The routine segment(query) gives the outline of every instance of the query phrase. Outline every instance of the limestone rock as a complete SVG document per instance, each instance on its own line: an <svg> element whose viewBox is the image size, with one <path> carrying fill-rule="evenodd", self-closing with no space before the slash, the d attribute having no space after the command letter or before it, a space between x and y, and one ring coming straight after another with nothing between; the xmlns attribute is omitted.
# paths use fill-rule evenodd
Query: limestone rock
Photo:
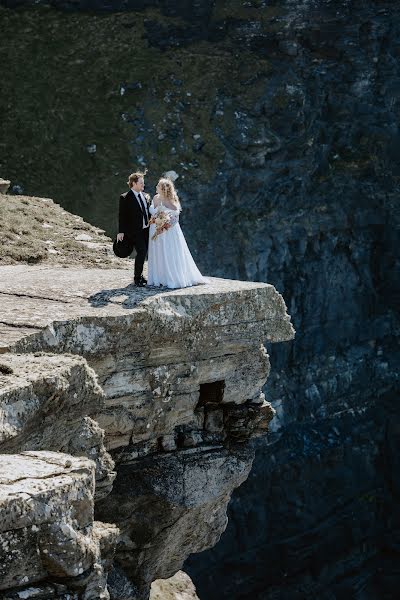
<svg viewBox="0 0 400 600"><path fill-rule="evenodd" d="M398 395L399 270L398 249L400 76L399 72L400 6L398 2L255 1L131 2L90 1L91 8L108 12L99 16L77 13L76 8L87 10L87 0L52 0L52 6L74 9L74 18L66 19L62 11L10 10L12 6L47 4L41 0L3 0L1 46L10 64L2 83L2 98L15 98L12 111L3 110L1 158L4 176L20 166L35 185L48 186L65 207L77 207L114 234L115 204L125 178L126 158L119 135L108 137L108 155L116 161L64 161L62 179L56 152L37 152L38 140L58 139L60 118L66 131L77 131L64 141L66 153L97 139L98 125L91 115L110 107L108 125L115 126L115 114L123 117L122 142L150 161L147 182L155 185L159 167L158 147L165 157L174 143L176 152L170 165L182 175L178 181L184 210L182 220L191 251L206 274L272 282L284 296L299 334L294 345L276 345L271 352L273 367L266 392L280 419L273 418L274 431L260 448L254 472L231 504L232 526L215 552L198 557L207 600L254 595L254 590L263 589L267 598L323 597L315 578L310 582L310 564L323 580L329 596L376 598L368 589L388 558L397 563L396 581L399 577L398 474L395 458L400 452L395 431L400 422ZM15 94L21 75L38 91L27 98L34 105L38 134L25 137L29 168L20 158L19 134L26 115L26 94ZM87 81L86 70L76 65L88 57L81 39L90 39L99 53L91 67L93 80L102 81L105 69L110 76L110 103ZM49 80L70 87L52 113L40 95ZM124 77L129 68L120 58L127 31L136 51L130 56L132 76ZM61 48L67 40L72 60L53 61L54 44ZM191 151L193 133L201 133L206 145L202 153ZM394 574L389 567L387 590L380 589L380 597L392 595ZM30 50L39 43L45 69L37 69L37 55ZM86 109L85 128L76 125L77 108ZM99 202L90 202L94 182L100 182ZM135 67L138 61L148 66L137 82ZM8 52L18 30L18 53ZM360 548L375 548L376 563ZM364 556L364 575L353 563ZM110 30L119 42L109 48ZM143 138L138 148L138 129Z"/></svg>
<svg viewBox="0 0 400 600"><path fill-rule="evenodd" d="M189 555L214 545L227 525L226 509L233 490L247 478L255 454L249 440L265 433L273 411L261 392L270 368L263 340L280 341L291 339L294 333L283 299L271 285L210 278L207 284L179 290L139 289L131 285L131 275L122 269L85 269L18 265L0 267L0 291L2 298L0 361L3 402L2 452L10 452L47 447L51 449L90 456L97 460L96 519L117 524L120 532L108 583L112 600L148 600L152 580L174 576ZM83 568L89 570L95 556L78 538ZM64 564L62 555L55 554L53 573L73 568ZM117 475L111 491L112 463L103 446L103 431L106 446L115 461ZM48 524L49 536L58 535L57 526Z"/></svg>
<svg viewBox="0 0 400 600"><path fill-rule="evenodd" d="M158 580L154 581L151 587L151 591L149 600L199 600L198 596L197 596L195 587L189 576L184 571L179 571L172 577L165 580Z"/></svg>
<svg viewBox="0 0 400 600"><path fill-rule="evenodd" d="M147 598L151 582L158 578L168 578L181 568L186 557L193 552L199 552L214 545L226 527L226 508L233 490L246 479L250 470L254 454L250 447L244 445L230 450L220 447L203 447L183 449L178 452L161 455L154 455L119 465L112 493L96 504L96 517L102 520L113 518L122 528L114 564L124 571L140 590L139 598Z"/></svg>
<svg viewBox="0 0 400 600"><path fill-rule="evenodd" d="M150 359L154 362L158 360L173 364L178 357L187 358L203 346L207 346L210 357L217 356L231 346L235 352L253 350L254 338L261 344L266 340L274 342L292 339L294 333L282 296L270 284L211 278L208 284L185 289L160 291L156 288L137 288L133 285L131 272L114 269L85 269L42 266L38 268L26 265L0 266L0 291L2 295L2 336L0 342L0 350L5 351L10 347L27 351L46 350L58 352L81 352L85 355L107 355L110 347L119 347L119 353L128 352L129 327L136 329L130 334L137 339L133 351L151 340L152 344ZM103 327L103 318L107 318L107 327ZM27 335L27 329L31 329L32 336ZM18 308L14 305L18 298Z"/></svg>
<svg viewBox="0 0 400 600"><path fill-rule="evenodd" d="M5 180L1 178L0 179L0 194L6 194L10 186L10 182L9 180Z"/></svg>
<svg viewBox="0 0 400 600"><path fill-rule="evenodd" d="M24 452L18 455L0 455L0 509L2 517L0 525L0 598L25 598L44 597L47 588L58 590L50 584L62 577L65 592L76 591L86 600L105 599L109 598L106 586L107 571L110 567L117 534L116 526L93 522L94 490L94 463L88 459L76 458L63 453L43 452ZM11 596L6 590L18 588L17 596Z"/></svg>
<svg viewBox="0 0 400 600"><path fill-rule="evenodd" d="M38 353L37 355L27 354L2 354L0 361L0 453L12 453L27 450L52 450L90 458L96 462L96 497L106 494L110 491L115 474L113 471L114 463L104 447L104 433L90 416L98 413L104 402L104 394L97 382L94 371L89 367L84 359L70 355L53 355Z"/></svg>

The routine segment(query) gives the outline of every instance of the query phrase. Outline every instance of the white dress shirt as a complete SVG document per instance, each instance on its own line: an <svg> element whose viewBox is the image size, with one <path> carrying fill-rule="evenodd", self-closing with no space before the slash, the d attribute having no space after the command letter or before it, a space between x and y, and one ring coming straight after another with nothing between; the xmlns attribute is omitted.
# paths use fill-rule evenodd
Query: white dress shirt
<svg viewBox="0 0 400 600"><path fill-rule="evenodd" d="M139 194L141 198L144 206L146 210L147 204L147 202L142 192L136 192L136 191L132 189L132 191L134 194L141 209L142 210L141 204L139 198ZM146 226L144 216L143 218L143 228L145 228L149 227L148 223ZM148 219L149 221L149 216Z"/></svg>

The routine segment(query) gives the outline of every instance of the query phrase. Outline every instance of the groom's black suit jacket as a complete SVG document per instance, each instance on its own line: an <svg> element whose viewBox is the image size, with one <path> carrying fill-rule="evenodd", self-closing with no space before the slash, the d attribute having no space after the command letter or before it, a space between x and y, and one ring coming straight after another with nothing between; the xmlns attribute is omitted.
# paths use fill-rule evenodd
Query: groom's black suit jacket
<svg viewBox="0 0 400 600"><path fill-rule="evenodd" d="M139 235L143 235L143 214L136 196L131 189L127 193L121 194L119 202L119 226L118 231L127 235L133 240ZM148 206L143 193L141 193L148 219L151 219L148 210Z"/></svg>

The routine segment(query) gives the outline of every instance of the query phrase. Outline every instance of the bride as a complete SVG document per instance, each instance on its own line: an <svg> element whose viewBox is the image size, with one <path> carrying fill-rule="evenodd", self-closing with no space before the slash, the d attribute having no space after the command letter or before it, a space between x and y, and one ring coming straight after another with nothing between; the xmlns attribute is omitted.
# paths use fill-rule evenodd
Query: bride
<svg viewBox="0 0 400 600"><path fill-rule="evenodd" d="M181 288L208 282L201 274L193 259L179 224L179 214L181 210L180 202L173 183L170 179L161 178L157 185L155 195L149 209L151 214L150 225L148 257L148 285L158 286L162 285L169 288Z"/></svg>

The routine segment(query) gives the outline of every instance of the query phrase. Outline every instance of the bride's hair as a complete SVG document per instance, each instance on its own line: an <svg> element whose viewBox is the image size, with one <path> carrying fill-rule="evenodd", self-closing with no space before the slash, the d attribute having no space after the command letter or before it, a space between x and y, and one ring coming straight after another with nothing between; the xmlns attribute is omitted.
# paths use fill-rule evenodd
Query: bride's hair
<svg viewBox="0 0 400 600"><path fill-rule="evenodd" d="M163 177L159 180L157 188L159 187L161 195L179 209L181 209L180 201L178 196L173 182L169 178Z"/></svg>

